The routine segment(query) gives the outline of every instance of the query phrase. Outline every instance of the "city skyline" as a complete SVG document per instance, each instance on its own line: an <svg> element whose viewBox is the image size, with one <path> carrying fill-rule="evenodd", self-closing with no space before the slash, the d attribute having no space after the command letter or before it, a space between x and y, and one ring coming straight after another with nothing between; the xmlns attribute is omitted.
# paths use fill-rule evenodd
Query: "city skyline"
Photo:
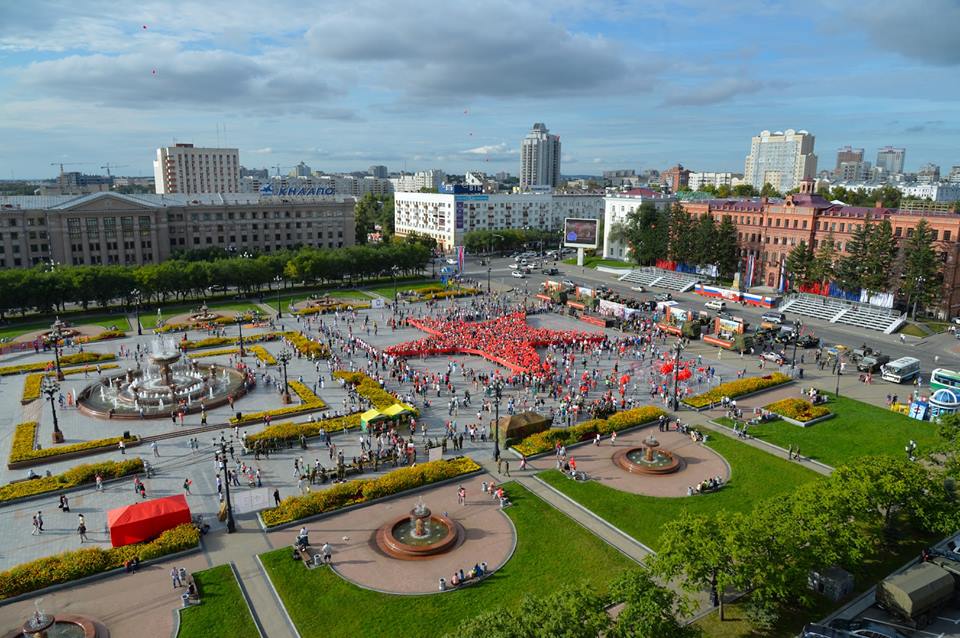
<svg viewBox="0 0 960 638"><path fill-rule="evenodd" d="M150 175L156 148L179 142L239 148L243 166L291 168L302 160L317 170L364 170L371 164L386 164L391 171L430 169L520 173L520 142L533 122L544 122L563 142L563 174L597 174L613 168L664 169L679 162L693 171L741 171L753 137L761 130L805 129L815 135L822 168L830 168L837 147L864 148L869 159L885 145L907 148L907 172L933 161L946 173L956 163L960 127L954 107L960 88L942 80L960 66L960 55L949 28L960 16L960 7L947 0L900 3L859 12L853 3L819 0L816 5L728 2L722 14L692 0L659 4L561 1L546 9L531 3L488 2L478 7L410 1L388 11L378 0L308 14L294 3L211 2L201 6L151 2L117 13L101 2L78 2L65 7L44 2L6 7L0 25L0 179L54 177L61 161L66 168L96 174L105 163L120 167L113 174Z"/></svg>

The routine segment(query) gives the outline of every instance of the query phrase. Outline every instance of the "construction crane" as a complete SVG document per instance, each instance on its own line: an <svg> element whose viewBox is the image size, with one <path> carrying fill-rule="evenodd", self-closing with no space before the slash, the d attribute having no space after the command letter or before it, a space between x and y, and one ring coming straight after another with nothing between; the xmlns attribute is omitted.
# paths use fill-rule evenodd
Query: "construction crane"
<svg viewBox="0 0 960 638"><path fill-rule="evenodd" d="M295 168L293 167L295 166L284 166L277 165L269 167L275 169L277 173L275 176L279 178L281 175L281 169Z"/></svg>
<svg viewBox="0 0 960 638"><path fill-rule="evenodd" d="M71 165L85 165L90 163L88 162L70 162L66 163L62 162L54 162L49 164L52 166L59 166L60 170L60 178L62 182L64 171L64 166Z"/></svg>
<svg viewBox="0 0 960 638"><path fill-rule="evenodd" d="M120 168L130 166L128 165L119 165L107 163L105 165L100 167L100 169L105 169L107 173L108 178L112 177L111 172L111 168Z"/></svg>

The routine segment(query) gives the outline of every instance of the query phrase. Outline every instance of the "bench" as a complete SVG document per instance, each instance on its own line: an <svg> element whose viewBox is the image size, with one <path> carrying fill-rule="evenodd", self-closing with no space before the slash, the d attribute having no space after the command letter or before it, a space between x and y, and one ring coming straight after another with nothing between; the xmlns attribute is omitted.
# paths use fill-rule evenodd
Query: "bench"
<svg viewBox="0 0 960 638"><path fill-rule="evenodd" d="M293 546L293 554L294 558L297 558L303 562L308 569L313 569L313 556L310 551L311 546L309 544L305 547L295 544Z"/></svg>

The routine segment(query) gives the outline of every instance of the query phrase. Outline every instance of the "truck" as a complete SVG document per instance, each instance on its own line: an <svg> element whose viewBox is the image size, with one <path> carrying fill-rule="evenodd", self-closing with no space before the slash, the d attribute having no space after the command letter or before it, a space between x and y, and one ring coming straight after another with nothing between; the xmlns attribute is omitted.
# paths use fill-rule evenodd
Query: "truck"
<svg viewBox="0 0 960 638"><path fill-rule="evenodd" d="M863 356L858 360L856 365L858 371L872 373L879 370L890 361L890 357L877 352L873 352Z"/></svg>
<svg viewBox="0 0 960 638"><path fill-rule="evenodd" d="M955 578L953 574L934 562L921 562L900 573L888 577L880 582L876 588L875 599L878 606L915 628L923 628L936 616L938 611L953 599L955 588Z"/></svg>

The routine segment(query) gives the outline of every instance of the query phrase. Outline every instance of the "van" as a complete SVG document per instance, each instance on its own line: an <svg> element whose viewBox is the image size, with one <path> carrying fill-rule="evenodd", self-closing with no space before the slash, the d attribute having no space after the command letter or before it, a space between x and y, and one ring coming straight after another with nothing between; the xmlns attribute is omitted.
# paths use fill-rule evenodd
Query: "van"
<svg viewBox="0 0 960 638"><path fill-rule="evenodd" d="M910 381L920 374L920 361L912 357L902 357L900 358L881 366L881 379L895 383L904 383Z"/></svg>
<svg viewBox="0 0 960 638"><path fill-rule="evenodd" d="M726 305L724 301L718 300L709 300L704 304L706 308L716 311L726 311Z"/></svg>

